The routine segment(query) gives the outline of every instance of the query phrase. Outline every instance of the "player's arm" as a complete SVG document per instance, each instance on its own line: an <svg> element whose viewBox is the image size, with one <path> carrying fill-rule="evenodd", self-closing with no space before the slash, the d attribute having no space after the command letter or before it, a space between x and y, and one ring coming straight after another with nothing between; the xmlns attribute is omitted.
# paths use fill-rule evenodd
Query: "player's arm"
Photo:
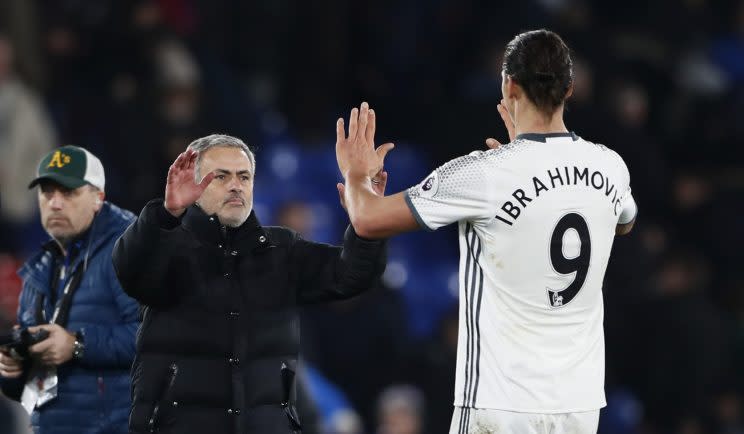
<svg viewBox="0 0 744 434"><path fill-rule="evenodd" d="M616 235L621 236L630 233L634 225L635 221L635 219L633 219L630 223L624 224L618 224L616 227Z"/></svg>
<svg viewBox="0 0 744 434"><path fill-rule="evenodd" d="M358 235L372 239L392 236L399 233L419 229L433 230L460 220L477 221L489 221L494 214L493 205L488 193L482 190L490 181L486 176L482 150L450 161L431 173L429 177L417 186L387 197L375 192L375 182L387 181L387 173L382 169L385 155L394 147L392 143L382 145L378 148L374 148L375 114L364 102L360 109L353 109L350 116L348 138L345 133L343 119L338 119L336 151L339 168L347 183L338 185L341 200ZM498 142L494 140L487 145L492 149L498 147Z"/></svg>
<svg viewBox="0 0 744 434"><path fill-rule="evenodd" d="M405 192L400 192L390 196L381 197L373 193L371 186L372 179L365 176L351 176L346 178L346 185L338 184L342 199L350 218L352 225L359 236L370 239L387 238L401 233L421 229L405 200Z"/></svg>
<svg viewBox="0 0 744 434"><path fill-rule="evenodd" d="M359 236L371 239L384 238L404 232L420 228L405 201L404 191L387 197L375 191L375 186L387 182L387 174L383 169L385 155L395 146L391 143L386 143L375 149L374 138L376 126L376 116L365 101L359 109L352 109L349 120L349 129L347 137L342 117L337 122L336 130L337 136L336 149L337 161L346 184L337 184L342 204L349 215L352 225Z"/></svg>
<svg viewBox="0 0 744 434"><path fill-rule="evenodd" d="M616 227L616 236L621 236L630 233L635 223L638 209L634 199L629 192L628 195L624 202L623 207L618 219L618 223Z"/></svg>

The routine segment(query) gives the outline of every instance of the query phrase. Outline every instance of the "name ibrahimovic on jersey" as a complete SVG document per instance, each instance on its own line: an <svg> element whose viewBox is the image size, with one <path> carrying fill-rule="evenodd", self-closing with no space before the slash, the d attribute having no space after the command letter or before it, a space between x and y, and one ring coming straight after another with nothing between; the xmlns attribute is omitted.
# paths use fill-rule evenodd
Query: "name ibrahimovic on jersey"
<svg viewBox="0 0 744 434"><path fill-rule="evenodd" d="M565 166L548 171L542 178L536 176L532 177L532 187L516 189L511 195L516 201L505 201L500 208L503 214L494 215L496 219L510 226L519 218L523 209L527 208L529 203L540 196L541 192L545 192L563 186L580 185L602 191L608 197L615 216L619 216L622 203L618 190L610 178L598 170L591 170L587 167ZM532 191L531 197L525 190Z"/></svg>

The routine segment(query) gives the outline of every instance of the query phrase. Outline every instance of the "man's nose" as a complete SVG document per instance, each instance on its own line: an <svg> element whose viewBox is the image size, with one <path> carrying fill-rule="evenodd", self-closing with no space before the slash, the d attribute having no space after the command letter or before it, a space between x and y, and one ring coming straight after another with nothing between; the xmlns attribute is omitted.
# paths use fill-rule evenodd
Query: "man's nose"
<svg viewBox="0 0 744 434"><path fill-rule="evenodd" d="M54 210L61 210L63 206L64 202L64 200L63 195L60 193L62 192L54 191L49 201L49 203L50 207Z"/></svg>
<svg viewBox="0 0 744 434"><path fill-rule="evenodd" d="M242 191L242 186L240 182L238 177L233 177L228 185L229 190L231 191L235 191L239 192Z"/></svg>

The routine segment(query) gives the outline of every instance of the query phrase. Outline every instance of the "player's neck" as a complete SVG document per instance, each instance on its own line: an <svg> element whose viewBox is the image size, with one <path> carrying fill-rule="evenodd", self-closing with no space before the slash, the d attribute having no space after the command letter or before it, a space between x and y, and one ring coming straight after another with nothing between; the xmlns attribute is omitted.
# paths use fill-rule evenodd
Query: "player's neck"
<svg viewBox="0 0 744 434"><path fill-rule="evenodd" d="M544 134L553 133L559 133L568 132L563 119L563 108L562 106L549 118L537 110L532 104L521 107L516 105L515 128L515 135L530 133Z"/></svg>

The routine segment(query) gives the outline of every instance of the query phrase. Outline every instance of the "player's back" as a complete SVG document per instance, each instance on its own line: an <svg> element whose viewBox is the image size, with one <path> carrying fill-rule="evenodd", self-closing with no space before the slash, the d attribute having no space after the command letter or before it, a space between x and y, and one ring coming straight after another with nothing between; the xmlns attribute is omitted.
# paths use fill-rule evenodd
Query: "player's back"
<svg viewBox="0 0 744 434"><path fill-rule="evenodd" d="M593 410L604 406L604 364L603 311L601 287L619 216L629 192L629 176L623 160L612 150L583 140L572 134L525 135L499 149L474 153L445 164L420 185L409 190L410 203L421 223L433 229L452 221L460 221L460 329L455 404L459 406L540 413L563 413Z"/></svg>

